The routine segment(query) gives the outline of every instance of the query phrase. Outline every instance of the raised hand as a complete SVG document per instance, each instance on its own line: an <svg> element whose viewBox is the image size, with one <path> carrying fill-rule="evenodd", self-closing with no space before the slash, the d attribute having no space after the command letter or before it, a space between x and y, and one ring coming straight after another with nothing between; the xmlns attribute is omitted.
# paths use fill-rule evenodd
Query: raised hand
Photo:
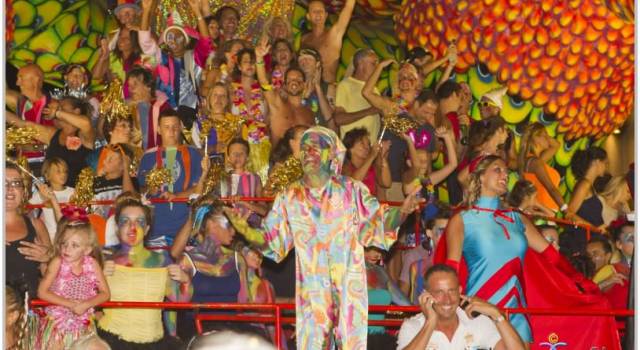
<svg viewBox="0 0 640 350"><path fill-rule="evenodd" d="M419 303L421 310L423 314L426 318L426 322L434 326L437 324L438 316L434 309L435 299L429 292L423 291L418 298Z"/></svg>
<svg viewBox="0 0 640 350"><path fill-rule="evenodd" d="M255 51L256 57L261 58L262 58L268 54L270 50L269 39L267 36L263 36L265 37L261 38L260 43L256 46Z"/></svg>
<svg viewBox="0 0 640 350"><path fill-rule="evenodd" d="M379 63L379 67L384 68L396 62L394 59L385 59Z"/></svg>

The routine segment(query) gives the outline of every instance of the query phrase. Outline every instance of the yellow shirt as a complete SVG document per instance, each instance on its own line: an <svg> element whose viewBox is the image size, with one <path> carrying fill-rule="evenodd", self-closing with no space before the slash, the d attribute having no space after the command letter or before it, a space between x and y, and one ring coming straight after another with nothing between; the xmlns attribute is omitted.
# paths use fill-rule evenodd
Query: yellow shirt
<svg viewBox="0 0 640 350"><path fill-rule="evenodd" d="M114 273L106 278L111 292L111 301L129 301L162 302L165 296L168 274L166 268L135 268L116 265ZM98 327L118 336L127 342L144 343L150 343L160 340L164 337L161 309L150 309L104 308L104 316L99 320Z"/></svg>
<svg viewBox="0 0 640 350"><path fill-rule="evenodd" d="M336 93L336 106L342 108L349 113L357 112L371 107L368 101L363 97L361 92L366 82L349 77L337 84ZM342 139L347 132L355 128L365 127L369 132L371 144L374 144L377 140L381 125L379 114L372 114L354 122L340 127L340 136ZM379 95L377 88L373 91Z"/></svg>
<svg viewBox="0 0 640 350"><path fill-rule="evenodd" d="M604 266L599 270L596 273L592 280L593 280L594 283L598 284L602 282L608 278L612 275L616 273L614 266L609 264Z"/></svg>

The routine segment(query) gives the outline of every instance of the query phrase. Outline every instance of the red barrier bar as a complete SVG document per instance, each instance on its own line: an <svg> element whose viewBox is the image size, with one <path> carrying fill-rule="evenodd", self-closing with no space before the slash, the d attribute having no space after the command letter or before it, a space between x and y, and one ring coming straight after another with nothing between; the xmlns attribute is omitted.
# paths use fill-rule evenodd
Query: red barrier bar
<svg viewBox="0 0 640 350"><path fill-rule="evenodd" d="M100 307L133 308L153 308L176 309L207 309L230 310L273 310L278 307L281 310L291 310L295 309L295 304L254 304L232 303L200 303L178 302L146 302L110 301L99 305ZM505 308L504 311L511 313L520 313L532 315L567 315L584 316L588 315L599 316L634 316L636 312L632 309L614 309L610 310L596 309L594 310L590 309L556 308ZM375 313L391 311L408 312L415 313L420 311L420 306L370 305L369 305L369 310ZM31 307L42 307L52 305L49 303L39 299L35 299L31 301Z"/></svg>

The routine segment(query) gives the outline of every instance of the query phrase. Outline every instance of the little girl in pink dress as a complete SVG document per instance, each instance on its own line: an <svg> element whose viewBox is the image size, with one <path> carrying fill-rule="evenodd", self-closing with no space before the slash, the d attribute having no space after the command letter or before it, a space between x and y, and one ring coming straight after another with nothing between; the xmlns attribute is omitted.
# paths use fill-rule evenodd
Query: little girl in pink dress
<svg viewBox="0 0 640 350"><path fill-rule="evenodd" d="M55 256L48 265L46 274L40 283L38 290L38 297L55 305L46 307L39 326L36 349L66 349L76 340L87 333L96 331L93 319L93 307L109 300L110 294L106 281L99 263L100 259L100 251L96 236L88 221L80 220L68 222L62 221L54 242Z"/></svg>

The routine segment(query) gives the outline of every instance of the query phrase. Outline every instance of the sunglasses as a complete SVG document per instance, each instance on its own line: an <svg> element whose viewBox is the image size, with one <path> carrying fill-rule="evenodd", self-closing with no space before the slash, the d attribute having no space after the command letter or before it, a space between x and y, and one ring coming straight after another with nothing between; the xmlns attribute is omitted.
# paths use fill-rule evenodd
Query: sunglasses
<svg viewBox="0 0 640 350"><path fill-rule="evenodd" d="M478 102L479 107L498 107L493 102L485 100Z"/></svg>

